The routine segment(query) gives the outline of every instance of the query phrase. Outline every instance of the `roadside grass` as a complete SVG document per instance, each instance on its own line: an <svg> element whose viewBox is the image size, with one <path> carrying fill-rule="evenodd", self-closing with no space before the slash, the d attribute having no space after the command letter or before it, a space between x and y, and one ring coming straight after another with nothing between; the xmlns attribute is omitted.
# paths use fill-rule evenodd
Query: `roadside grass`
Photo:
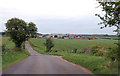
<svg viewBox="0 0 120 76"><path fill-rule="evenodd" d="M16 51L15 45L12 41L11 42L9 37L3 37L2 40L3 44L5 44L5 49L2 53L2 69L4 69L16 63L29 56L30 55L28 51L26 50L28 49L22 49L22 51Z"/></svg>
<svg viewBox="0 0 120 76"><path fill-rule="evenodd" d="M21 51L10 50L6 50L8 51L1 53L3 54L2 59L2 68L5 69L5 68L10 66L20 61L30 55L29 54L27 51L27 50L20 52Z"/></svg>
<svg viewBox="0 0 120 76"><path fill-rule="evenodd" d="M2 70L2 56L0 56L0 73Z"/></svg>
<svg viewBox="0 0 120 76"><path fill-rule="evenodd" d="M117 70L118 66L118 62L111 62L110 60L103 57L90 55L88 54L76 54L70 53L72 54L69 53L65 55L63 55L63 58L69 61L82 66L88 69L94 73L95 74L118 74L118 68Z"/></svg>
<svg viewBox="0 0 120 76"><path fill-rule="evenodd" d="M55 46L52 50L54 51L47 53L45 51L45 47L43 43L45 42L45 39L30 39L29 42L33 49L42 54L54 55L61 56L66 60L71 62L82 66L90 70L91 71L95 74L118 74L118 62L112 62L112 61L108 59L103 56L94 56L90 54L81 53L80 51L84 50L83 49L92 45L98 45L102 46L101 45L106 47L110 46L111 47L117 46L114 43L118 41L114 40L107 40L103 39L93 40L86 40L72 39L74 40L70 39L54 39L53 41L55 45ZM75 49L73 48L77 48L78 50L78 52L76 53L72 53L71 50ZM55 52L55 50L58 50L58 52ZM60 50L65 50L63 51Z"/></svg>

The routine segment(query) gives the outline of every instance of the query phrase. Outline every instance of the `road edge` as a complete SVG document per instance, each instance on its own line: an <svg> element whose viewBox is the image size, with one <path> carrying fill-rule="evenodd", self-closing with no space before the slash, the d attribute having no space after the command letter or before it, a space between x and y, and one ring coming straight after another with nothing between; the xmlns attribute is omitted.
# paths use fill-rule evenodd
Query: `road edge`
<svg viewBox="0 0 120 76"><path fill-rule="evenodd" d="M66 62L69 63L77 67L81 68L82 70L86 71L91 74L91 75L96 76L96 75L94 75L94 73L91 72L90 70L88 70L88 69L80 65L70 62L63 58L62 56L55 56L56 57ZM54 55L53 55L54 56Z"/></svg>

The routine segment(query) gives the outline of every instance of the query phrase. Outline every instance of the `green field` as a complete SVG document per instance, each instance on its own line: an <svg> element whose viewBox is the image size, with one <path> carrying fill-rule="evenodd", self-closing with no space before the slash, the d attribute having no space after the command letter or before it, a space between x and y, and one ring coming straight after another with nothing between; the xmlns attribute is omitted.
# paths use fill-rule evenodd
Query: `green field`
<svg viewBox="0 0 120 76"><path fill-rule="evenodd" d="M2 67L3 69L8 67L8 66L12 65L17 62L18 62L23 59L27 57L28 55L29 57L29 54L27 50L26 49L23 51L16 51L15 44L11 41L9 37L2 37L2 45L5 45L5 49L2 53Z"/></svg>
<svg viewBox="0 0 120 76"><path fill-rule="evenodd" d="M70 51L74 49L78 49L78 51L81 50L85 49L83 48L91 47L93 45L98 45L108 47L113 47L117 46L113 43L117 42L117 40L112 40L98 39L94 40L82 39L54 39L53 41L55 45L55 46L51 49L55 51L56 50L61 51L62 50L66 50ZM34 44L38 47L41 48L39 49L45 51L45 46L44 45L45 39L33 39L35 38L31 39Z"/></svg>
<svg viewBox="0 0 120 76"><path fill-rule="evenodd" d="M105 47L117 47L115 46L117 45L113 44L117 42L117 40L101 39L91 40L83 39L79 40L81 39L53 39L53 43L56 45L52 48L53 52L52 52L46 53L45 51L46 49L44 45L45 39L37 39L33 38L29 40L29 42L31 45L33 49L42 54L56 55L61 56L65 59L76 64L83 65L81 66L85 67L91 71L95 74L117 74L118 72L118 62L112 62L111 60L107 59L103 56L94 56L90 54L80 53L78 53L84 49L84 48L91 47L93 45L97 45ZM78 49L78 52L76 53L72 53L70 52L74 49ZM54 52L56 50L58 50L58 52ZM65 50L64 52L60 50Z"/></svg>

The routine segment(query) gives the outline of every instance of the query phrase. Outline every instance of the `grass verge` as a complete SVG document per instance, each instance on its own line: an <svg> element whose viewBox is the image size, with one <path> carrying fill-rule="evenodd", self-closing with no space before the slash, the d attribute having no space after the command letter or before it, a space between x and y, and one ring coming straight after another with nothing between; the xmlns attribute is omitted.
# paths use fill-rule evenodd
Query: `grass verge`
<svg viewBox="0 0 120 76"><path fill-rule="evenodd" d="M2 69L4 69L20 61L29 56L30 56L29 51L28 53L27 49L22 49L21 51L17 51L15 47L15 44L8 38L10 37L4 37L2 38L3 42L4 46L5 44L4 48L4 52L2 49Z"/></svg>
<svg viewBox="0 0 120 76"><path fill-rule="evenodd" d="M29 56L30 56L30 55L26 49L25 50L21 52L21 51L10 50L6 50L8 51L2 53L2 69L4 69L20 61Z"/></svg>
<svg viewBox="0 0 120 76"><path fill-rule="evenodd" d="M118 62L112 62L109 60L103 57L90 55L88 54L76 54L70 53L72 54L69 53L65 55L63 55L63 58L69 61L82 66L88 69L94 73L95 74L118 74L118 68L117 70L118 66Z"/></svg>

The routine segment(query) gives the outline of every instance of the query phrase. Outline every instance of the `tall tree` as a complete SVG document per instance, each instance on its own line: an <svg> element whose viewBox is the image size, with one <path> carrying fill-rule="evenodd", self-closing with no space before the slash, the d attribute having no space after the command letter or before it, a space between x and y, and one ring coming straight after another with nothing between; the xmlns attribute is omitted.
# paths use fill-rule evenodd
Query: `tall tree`
<svg viewBox="0 0 120 76"><path fill-rule="evenodd" d="M16 47L17 47L21 48L21 44L27 39L26 34L27 34L26 29L27 24L26 23L24 20L16 18L11 18L13 19L10 19L6 22L8 23L5 23L7 31L7 32L14 43L15 43Z"/></svg>
<svg viewBox="0 0 120 76"><path fill-rule="evenodd" d="M37 35L36 31L37 33L37 28L35 24L33 22L29 22L31 23L28 23L28 33L32 35L32 37L35 37L36 33Z"/></svg>
<svg viewBox="0 0 120 76"><path fill-rule="evenodd" d="M103 24L106 26L101 27L101 29L108 26L109 27L115 26L117 29L115 30L119 36L120 34L120 30L119 32L120 26L120 2L99 2L99 3L101 7L103 12L105 12L104 16L102 16L99 14L94 14L97 16L103 21L98 24Z"/></svg>
<svg viewBox="0 0 120 76"><path fill-rule="evenodd" d="M98 24L104 24L103 28L102 26L101 29L108 26L109 27L113 27L113 26L117 28L115 31L116 32L117 32L118 37L118 41L117 46L118 44L118 49L116 53L116 51L112 51L112 53L108 55L112 55L113 53L118 56L120 56L120 1L118 2L99 2L100 6L101 7L103 12L105 12L104 16L102 16L99 14L94 14L97 16L103 21ZM119 57L116 58L119 60Z"/></svg>

